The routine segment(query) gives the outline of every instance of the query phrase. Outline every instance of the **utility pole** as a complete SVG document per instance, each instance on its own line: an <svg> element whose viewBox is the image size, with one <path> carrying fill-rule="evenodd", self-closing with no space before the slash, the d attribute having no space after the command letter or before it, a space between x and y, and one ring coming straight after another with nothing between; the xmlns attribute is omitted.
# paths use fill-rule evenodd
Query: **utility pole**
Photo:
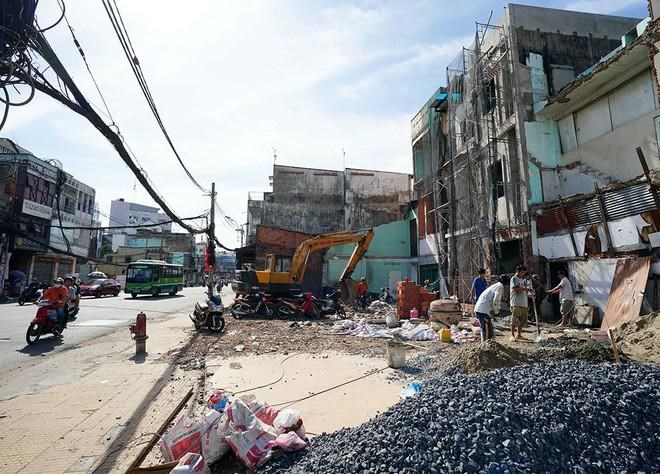
<svg viewBox="0 0 660 474"><path fill-rule="evenodd" d="M208 266L209 270L208 289L209 297L213 295L214 288L215 266L215 203L215 184L213 181L211 188L211 199L210 222L208 233Z"/></svg>

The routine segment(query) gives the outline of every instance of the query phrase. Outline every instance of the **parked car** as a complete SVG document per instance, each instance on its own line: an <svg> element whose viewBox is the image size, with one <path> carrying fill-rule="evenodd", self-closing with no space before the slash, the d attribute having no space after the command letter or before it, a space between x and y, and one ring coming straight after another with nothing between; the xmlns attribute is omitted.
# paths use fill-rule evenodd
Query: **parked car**
<svg viewBox="0 0 660 474"><path fill-rule="evenodd" d="M97 298L107 295L117 296L121 290L121 285L113 279L109 279L95 279L86 283L81 286L81 296L93 296Z"/></svg>

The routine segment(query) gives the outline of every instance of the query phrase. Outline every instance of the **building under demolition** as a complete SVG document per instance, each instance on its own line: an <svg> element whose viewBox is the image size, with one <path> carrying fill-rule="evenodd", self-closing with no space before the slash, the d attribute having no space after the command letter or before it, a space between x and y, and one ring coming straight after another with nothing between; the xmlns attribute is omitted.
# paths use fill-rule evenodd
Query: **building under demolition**
<svg viewBox="0 0 660 474"><path fill-rule="evenodd" d="M403 218L408 208L411 198L411 176L406 173L353 169L347 168L343 171L328 170L275 165L271 179L272 191L258 196L251 192L248 200L247 237L247 245L253 244L256 237L256 229L258 225L274 227L310 234L317 234L347 230L358 230L394 221Z"/></svg>
<svg viewBox="0 0 660 474"><path fill-rule="evenodd" d="M415 189L418 202L418 219L426 221L426 234L432 234L440 270L448 279L450 291L464 298L468 295L471 280L478 268L485 267L493 274L512 270L517 263L524 262L536 269L540 265L533 252L530 207L537 199L541 190L538 163L530 151L546 145L539 142L545 135L528 140L528 125L549 97L556 94L583 72L621 45L621 37L637 27L638 19L599 15L509 4L497 24L476 23L473 43L462 50L448 68L446 90L439 90L413 121L413 151L415 163ZM417 129L426 130L430 144L420 147Z"/></svg>

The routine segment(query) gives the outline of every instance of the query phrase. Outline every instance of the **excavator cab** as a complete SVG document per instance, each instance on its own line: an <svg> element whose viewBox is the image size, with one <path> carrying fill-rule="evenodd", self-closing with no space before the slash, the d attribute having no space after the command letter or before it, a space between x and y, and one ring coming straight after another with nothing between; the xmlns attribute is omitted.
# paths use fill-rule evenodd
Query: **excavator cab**
<svg viewBox="0 0 660 474"><path fill-rule="evenodd" d="M374 236L373 228L366 231L350 232L341 232L318 235L302 242L297 248L292 257L267 254L262 270L247 270L239 272L237 286L246 289L250 287L275 295L287 295L300 292L308 258L311 252L339 245L354 243L355 248L340 278L340 284L349 280L358 262L366 252Z"/></svg>

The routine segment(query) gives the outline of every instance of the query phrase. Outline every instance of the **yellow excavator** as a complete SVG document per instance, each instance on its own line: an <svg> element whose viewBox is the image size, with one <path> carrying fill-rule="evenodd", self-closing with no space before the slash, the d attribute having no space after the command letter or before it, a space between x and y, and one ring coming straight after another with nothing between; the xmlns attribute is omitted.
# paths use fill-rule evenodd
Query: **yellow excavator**
<svg viewBox="0 0 660 474"><path fill-rule="evenodd" d="M358 263L366 252L374 236L373 228L366 231L352 232L338 232L318 235L302 242L297 248L289 263L289 259L276 256L275 254L268 254L266 258L265 270L244 270L239 272L238 290L234 287L234 292L241 293L261 291L275 295L288 295L301 291L300 285L303 279L309 255L314 251L351 243L355 243L355 247L339 279L339 283L345 292L350 286L349 280Z"/></svg>

